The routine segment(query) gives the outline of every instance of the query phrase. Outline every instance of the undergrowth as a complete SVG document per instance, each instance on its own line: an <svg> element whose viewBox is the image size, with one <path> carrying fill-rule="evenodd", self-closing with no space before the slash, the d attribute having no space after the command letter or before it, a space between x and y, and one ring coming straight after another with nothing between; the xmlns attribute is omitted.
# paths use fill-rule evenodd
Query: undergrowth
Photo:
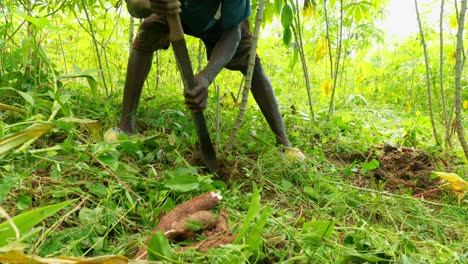
<svg viewBox="0 0 468 264"><path fill-rule="evenodd" d="M308 159L302 162L289 160L272 144L273 138L259 111L254 107L248 112L234 151L222 159L224 169L218 174L207 173L203 168L196 146L197 139L188 113L181 102L170 95L146 100L139 109L138 135L124 136L116 144L96 140L85 126L60 120L67 115L100 120L103 130L116 124L120 97L103 99L85 96L80 91L64 91L68 99L61 102L63 108L51 129L27 150L6 153L0 161L0 203L11 217L35 208L65 201L73 201L70 205L21 237L20 241L28 245L27 251L44 257L122 255L131 258L142 245L153 228L158 215L195 196L208 191L220 192L224 198L221 206L228 210L231 228L238 232L243 225L255 226L261 219L260 212L270 207L263 228L239 242L202 253L191 251L175 255L178 263L463 263L468 261L466 224L468 220L466 199L457 204L456 195L445 189L430 199L414 198L412 190L389 192L384 186L388 183L372 174L379 166L377 159L384 145L406 146L424 149L435 162L433 169L452 171L464 175L468 167L455 156L444 153L427 143L430 132L421 115L385 109L372 109L368 106L350 105L338 111L330 120L320 114L314 126L306 115L283 108L284 117L292 142L304 151ZM2 116L2 135L10 134L38 121L37 114L46 116L52 101L44 102L36 99L44 107L28 106L28 114L21 117L4 112ZM217 134L212 134L220 151L230 131L230 122L224 122ZM233 120L234 105L226 105L221 112L221 120ZM206 110L207 118L214 124L216 120L215 109ZM254 206L258 212L248 224L244 220ZM11 104L20 104L21 98L12 96ZM257 188L261 203L254 203ZM449 167L438 161L443 160L450 163ZM181 245L171 244L175 249Z"/></svg>

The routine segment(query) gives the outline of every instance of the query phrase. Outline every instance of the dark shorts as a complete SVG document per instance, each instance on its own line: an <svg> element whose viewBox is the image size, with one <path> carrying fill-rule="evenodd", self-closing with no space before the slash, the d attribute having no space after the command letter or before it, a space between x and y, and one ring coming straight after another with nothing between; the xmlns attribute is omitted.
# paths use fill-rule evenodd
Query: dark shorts
<svg viewBox="0 0 468 264"><path fill-rule="evenodd" d="M144 19L140 26L136 37L133 43L133 48L140 51L147 52L153 52L162 49L166 49L170 46L169 37L169 29L166 20L156 14L152 14L152 15ZM229 63L224 67L228 69L245 72L248 66L249 54L252 43L252 35L250 29L249 21L245 20L241 26L241 39L235 54ZM199 34L193 34L188 27L184 26L184 32L189 35L199 38L204 42L207 52L208 60L214 47L220 38L222 33L215 24L209 31Z"/></svg>

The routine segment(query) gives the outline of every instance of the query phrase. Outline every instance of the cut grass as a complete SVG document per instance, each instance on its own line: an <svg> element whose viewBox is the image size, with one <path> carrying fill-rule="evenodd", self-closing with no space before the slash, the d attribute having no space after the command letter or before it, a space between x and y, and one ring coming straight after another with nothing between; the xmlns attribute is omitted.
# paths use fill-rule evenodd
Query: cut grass
<svg viewBox="0 0 468 264"><path fill-rule="evenodd" d="M437 200L416 199L404 193L391 193L384 190L384 182L360 175L358 163L352 161L332 162L339 156L366 156L368 149L387 141L402 142L376 132L392 128L388 121L399 116L392 111L383 111L383 121L373 122L376 111L363 110L359 116L338 113L330 122L320 121L313 133L309 131L307 121L296 117L294 127L286 120L294 142L310 157L304 162L291 162L269 143L273 141L271 133L256 111L247 113L245 127L239 134L237 147L224 161L226 168L221 181L196 166L200 159L193 145L196 141L192 126L183 110L163 111L161 104L146 106L151 109L141 120L144 133L115 144L92 142L83 129L78 127L66 128L66 139L56 139L65 132L49 132L44 139L48 147L61 146L49 151L26 153L10 153L0 162L1 186L9 186L10 193L4 194L2 206L12 216L33 208L75 198L81 199L83 207L53 217L44 222L40 235L27 238L23 241L34 246L29 250L43 256L94 256L112 254L132 257L141 246L154 226L153 217L205 191L219 190L224 198L222 204L228 210L233 230L239 230L251 205L253 183L259 188L261 208L271 207L262 232L262 247L253 251L248 249L247 240L205 253L191 251L177 255L180 262L231 263L251 262L270 263L366 263L463 263L467 261L467 230L468 214L466 200L457 205L455 196L448 191L442 190ZM114 179L116 175L143 199L139 202L131 192ZM460 172L467 171L463 163L454 168ZM220 137L228 134L229 127L226 123ZM30 198L31 204L20 203L25 196ZM425 134L417 134L415 139L425 139ZM260 214L253 217L253 224L260 219ZM7 184L6 179L14 180L14 184ZM212 119L212 112L207 111L207 116ZM93 109L91 100L86 107ZM103 163L114 175L103 168ZM361 181L368 181L364 188ZM110 120L103 123L114 123Z"/></svg>

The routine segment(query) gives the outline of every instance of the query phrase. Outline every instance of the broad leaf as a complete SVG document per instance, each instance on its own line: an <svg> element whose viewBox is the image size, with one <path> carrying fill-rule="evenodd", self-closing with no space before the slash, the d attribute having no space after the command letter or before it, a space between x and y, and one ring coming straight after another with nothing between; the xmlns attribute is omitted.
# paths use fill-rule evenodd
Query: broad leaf
<svg viewBox="0 0 468 264"><path fill-rule="evenodd" d="M288 27L289 28L284 28L283 35L283 42L285 45L285 46L289 47L291 43L292 37L292 33L290 28Z"/></svg>
<svg viewBox="0 0 468 264"><path fill-rule="evenodd" d="M199 182L197 178L193 176L187 175L178 175L166 182L164 185L168 188L174 191L179 192L185 192L192 191L198 189L199 185Z"/></svg>
<svg viewBox="0 0 468 264"><path fill-rule="evenodd" d="M290 27L292 25L293 21L293 12L291 7L287 4L285 4L282 9L281 14L281 22L283 26L285 29Z"/></svg>
<svg viewBox="0 0 468 264"><path fill-rule="evenodd" d="M166 236L161 232L156 232L151 238L149 243L147 247L147 250L148 260L173 260L175 259L175 255L172 249Z"/></svg>
<svg viewBox="0 0 468 264"><path fill-rule="evenodd" d="M458 175L454 173L437 172L433 172L434 174L443 179L447 181L451 187L454 193L456 194L458 198L458 202L462 201L461 200L468 191L468 183Z"/></svg>
<svg viewBox="0 0 468 264"><path fill-rule="evenodd" d="M71 117L68 117L59 119L61 121L70 122L79 124L83 125L96 141L102 141L103 139L101 132L102 132L102 127L99 122L100 121L89 119L83 119Z"/></svg>
<svg viewBox="0 0 468 264"><path fill-rule="evenodd" d="M304 241L305 241L311 245L315 246L319 246L322 240L330 237L334 228L335 222L332 220L314 220L316 221L311 221L303 223L302 232L304 235Z"/></svg>
<svg viewBox="0 0 468 264"><path fill-rule="evenodd" d="M39 208L23 213L12 218L13 223L15 224L21 234L23 234L41 222L48 217L52 216L53 214L74 202L75 201L66 201L64 202ZM8 221L4 221L0 226L0 247L5 246L9 239L15 238L15 232L13 228Z"/></svg>
<svg viewBox="0 0 468 264"><path fill-rule="evenodd" d="M36 123L18 132L8 135L0 140L0 155L1 155L14 148L29 141L37 138L41 136L48 131L54 127L48 123Z"/></svg>

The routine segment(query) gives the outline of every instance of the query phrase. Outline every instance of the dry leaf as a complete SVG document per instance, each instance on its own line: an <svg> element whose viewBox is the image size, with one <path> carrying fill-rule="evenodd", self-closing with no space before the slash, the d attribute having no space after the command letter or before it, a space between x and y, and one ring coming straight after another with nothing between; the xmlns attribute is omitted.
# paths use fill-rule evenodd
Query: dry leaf
<svg viewBox="0 0 468 264"><path fill-rule="evenodd" d="M452 188L453 192L457 195L458 199L459 204L461 200L468 191L468 183L464 180L458 175L454 173L437 172L433 172L434 174L443 179L447 181L448 183Z"/></svg>

